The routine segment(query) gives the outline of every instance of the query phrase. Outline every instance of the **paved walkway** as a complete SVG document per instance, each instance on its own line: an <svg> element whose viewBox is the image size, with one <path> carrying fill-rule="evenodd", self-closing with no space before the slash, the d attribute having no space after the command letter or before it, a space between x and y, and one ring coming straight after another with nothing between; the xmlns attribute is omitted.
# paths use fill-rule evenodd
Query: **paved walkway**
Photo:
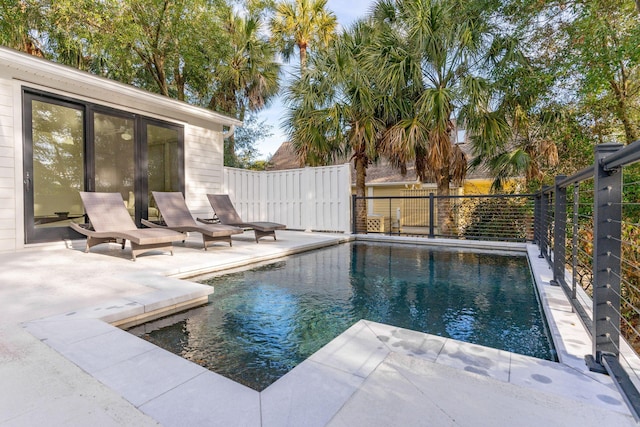
<svg viewBox="0 0 640 427"><path fill-rule="evenodd" d="M170 354L105 323L146 314L162 307L178 308L187 301L210 294L210 288L175 278L224 267L232 267L344 240L344 235L283 231L275 242L266 239L256 245L250 233L234 238L234 247L215 246L204 252L195 237L176 247L174 257L162 254L141 255L135 263L115 245L102 245L85 254L79 241L68 247L49 245L1 255L0 290L0 426L77 426L214 425L289 426L490 425L554 425L571 426L636 425L608 377L584 371L580 355L589 345L554 289L548 289L547 299L556 301L557 318L551 329L568 327L578 333L566 335L559 347L565 363L553 363L364 321L358 323L260 394Z"/></svg>

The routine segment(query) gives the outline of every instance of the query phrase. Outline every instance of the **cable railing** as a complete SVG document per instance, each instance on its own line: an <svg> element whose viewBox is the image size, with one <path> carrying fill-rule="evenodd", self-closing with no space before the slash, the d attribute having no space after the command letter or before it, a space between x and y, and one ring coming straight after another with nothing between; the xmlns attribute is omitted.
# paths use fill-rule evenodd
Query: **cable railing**
<svg viewBox="0 0 640 427"><path fill-rule="evenodd" d="M437 237L476 240L530 242L534 240L534 195L462 195L440 196L426 190L416 190L422 195L353 197L353 207L365 201L368 212L366 220L359 223L354 208L353 233L375 233L436 238Z"/></svg>
<svg viewBox="0 0 640 427"><path fill-rule="evenodd" d="M592 335L592 353L585 358L590 370L606 373L612 376L625 396L637 419L640 412L639 376L628 357L640 349L640 182L632 178L640 175L640 140L626 146L615 144L596 145L595 164L569 177L562 176L556 177L555 186L543 188L536 196L535 242L540 246L540 256L548 260L553 269L553 283L562 287L585 325Z"/></svg>
<svg viewBox="0 0 640 427"><path fill-rule="evenodd" d="M547 260L553 271L552 285L561 286L592 337L592 352L584 358L591 370L609 374L615 380L636 418L640 420L640 367L637 362L640 344L640 140L626 146L618 144L601 144L595 147L595 163L569 177L563 176L556 177L554 185L542 189L535 195L438 196L424 188L401 196L353 197L352 207L366 205L367 219L357 217L357 209L353 209L353 232L481 240L535 242L539 248L541 257Z"/></svg>

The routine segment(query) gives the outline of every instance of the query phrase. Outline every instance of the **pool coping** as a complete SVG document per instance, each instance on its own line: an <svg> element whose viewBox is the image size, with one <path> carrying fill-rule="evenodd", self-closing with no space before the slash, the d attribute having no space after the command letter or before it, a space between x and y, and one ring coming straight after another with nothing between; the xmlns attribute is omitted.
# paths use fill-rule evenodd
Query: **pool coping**
<svg viewBox="0 0 640 427"><path fill-rule="evenodd" d="M234 425L302 425L326 425L343 409L349 400L366 385L367 379L391 361L404 358L462 371L477 376L590 404L628 418L629 412L609 377L588 371L582 357L591 351L590 339L575 313L571 311L562 289L549 284L551 271L544 261L537 258L537 246L486 242L479 244L445 239L391 238L384 236L346 236L342 241L355 240L399 241L422 244L498 250L503 249L527 253L560 361L556 363L361 320L261 393L257 392L163 350L110 324L122 324L123 319L142 319L149 313L181 311L186 305L208 296L213 291L210 287L177 279L188 276L199 269L173 269L171 277L138 273L128 278L137 283L153 282L158 291L29 322L23 325L27 330L98 380L114 390L139 409L164 425L198 424L214 420L218 423ZM263 261L325 245L317 243L258 260ZM237 267L242 262L235 262L223 268Z"/></svg>

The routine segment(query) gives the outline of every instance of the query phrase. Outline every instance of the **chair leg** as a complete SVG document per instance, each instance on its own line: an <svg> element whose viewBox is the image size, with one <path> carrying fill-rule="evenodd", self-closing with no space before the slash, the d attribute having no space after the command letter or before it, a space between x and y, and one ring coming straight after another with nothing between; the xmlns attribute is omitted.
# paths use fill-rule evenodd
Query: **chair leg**
<svg viewBox="0 0 640 427"><path fill-rule="evenodd" d="M275 231L261 231L254 229L254 232L256 243L259 243L259 239L264 237L273 236L274 240L276 240L276 238Z"/></svg>

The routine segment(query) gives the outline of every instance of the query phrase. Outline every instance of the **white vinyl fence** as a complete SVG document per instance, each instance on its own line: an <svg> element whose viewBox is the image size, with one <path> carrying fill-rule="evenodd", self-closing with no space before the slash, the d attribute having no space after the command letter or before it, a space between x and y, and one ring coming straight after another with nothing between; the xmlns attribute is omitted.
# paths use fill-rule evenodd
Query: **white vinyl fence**
<svg viewBox="0 0 640 427"><path fill-rule="evenodd" d="M231 200L244 221L268 221L286 224L289 229L316 231L351 232L351 177L349 164L342 165L274 171L254 171L224 167L223 172L223 191L229 194Z"/></svg>

